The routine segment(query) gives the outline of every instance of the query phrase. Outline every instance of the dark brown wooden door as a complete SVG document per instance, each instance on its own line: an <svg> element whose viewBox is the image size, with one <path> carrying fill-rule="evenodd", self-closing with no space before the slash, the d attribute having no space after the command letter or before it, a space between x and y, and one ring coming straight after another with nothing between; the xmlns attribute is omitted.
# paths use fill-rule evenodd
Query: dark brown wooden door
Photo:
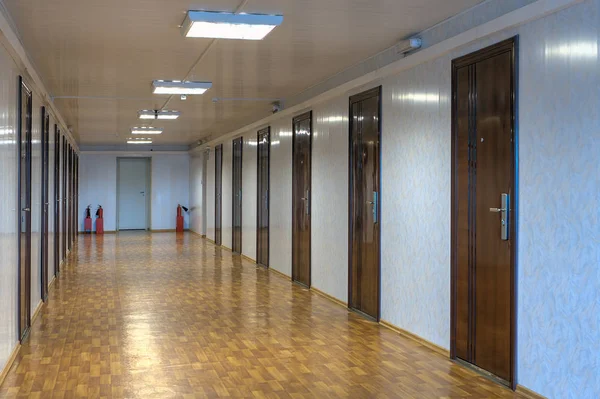
<svg viewBox="0 0 600 399"><path fill-rule="evenodd" d="M31 217L32 195L32 96L31 92L19 77L20 87L18 100L19 108L19 160L19 216L19 267L18 271L19 285L18 289L19 293L19 338L22 342L27 336L31 323Z"/></svg>
<svg viewBox="0 0 600 399"><path fill-rule="evenodd" d="M72 149L70 144L68 144L67 149L67 187L67 247L69 251L71 250L72 236L72 174L73 154Z"/></svg>
<svg viewBox="0 0 600 399"><path fill-rule="evenodd" d="M308 112L293 119L293 177L292 232L293 239L292 252L292 278L294 282L310 287L311 283L311 215L312 211L311 194L312 137L312 112Z"/></svg>
<svg viewBox="0 0 600 399"><path fill-rule="evenodd" d="M377 88L350 98L350 242L349 307L378 320L380 316L380 141L381 89Z"/></svg>
<svg viewBox="0 0 600 399"><path fill-rule="evenodd" d="M49 207L49 145L50 137L49 116L46 111L45 107L42 107L42 168L41 174L42 179L41 218L41 299L45 302L47 298L48 290L48 253L49 213L48 215Z"/></svg>
<svg viewBox="0 0 600 399"><path fill-rule="evenodd" d="M241 254L242 250L242 165L243 143L242 137L234 139L232 143L233 148L232 161L233 165L232 166L232 251L235 253Z"/></svg>
<svg viewBox="0 0 600 399"><path fill-rule="evenodd" d="M67 245L67 177L67 142L65 137L63 134L62 139L62 158L63 162L62 167L62 174L61 178L62 182L62 205L61 236L62 247L61 254L61 258L63 261L66 257Z"/></svg>
<svg viewBox="0 0 600 399"><path fill-rule="evenodd" d="M221 144L215 147L215 241L216 245L222 245L222 171L223 149L223 145Z"/></svg>
<svg viewBox="0 0 600 399"><path fill-rule="evenodd" d="M257 263L267 267L269 266L269 195L270 173L270 128L268 127L258 132L257 137L258 146L257 153L257 186L258 190L257 195Z"/></svg>
<svg viewBox="0 0 600 399"><path fill-rule="evenodd" d="M60 163L61 159L60 152L60 132L56 123L54 126L54 150L55 154L54 171L54 199L55 203L54 210L54 254L55 276L57 276L60 270L60 196Z"/></svg>
<svg viewBox="0 0 600 399"><path fill-rule="evenodd" d="M515 153L514 132L515 88L515 41L512 39L453 61L453 203L452 210L453 232L453 274L452 278L453 306L453 324L452 355L491 373L507 383L514 382L514 304L515 208Z"/></svg>

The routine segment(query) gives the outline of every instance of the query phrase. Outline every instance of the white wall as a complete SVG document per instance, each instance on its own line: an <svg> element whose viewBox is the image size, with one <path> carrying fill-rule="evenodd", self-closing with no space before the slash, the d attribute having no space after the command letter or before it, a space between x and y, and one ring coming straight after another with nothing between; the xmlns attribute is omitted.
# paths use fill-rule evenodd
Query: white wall
<svg viewBox="0 0 600 399"><path fill-rule="evenodd" d="M151 159L151 230L176 229L176 209L178 204L188 206L190 202L189 190L190 186L189 176L190 166L189 154L147 154ZM98 204L102 204L104 211L104 231L116 231L116 217L117 157L122 157L115 153L90 153L82 152L80 158L80 189L79 204L81 211L79 217L79 231L83 231L84 215L83 211L88 204L92 204L93 216ZM184 227L189 229L189 214L184 214Z"/></svg>
<svg viewBox="0 0 600 399"><path fill-rule="evenodd" d="M382 319L449 349L450 301L450 264L451 60L515 35L519 34L519 161L518 338L518 383L548 397L600 398L600 301L600 203L599 134L600 85L598 47L600 40L600 0L588 0L580 4L451 50L438 58L312 106L314 126L313 154L312 285L337 298L347 302L348 97L363 89L383 85L382 182ZM290 275L291 270L291 139L279 133L291 130L290 115L272 120L271 187L271 267ZM224 181L230 182L231 170L224 170ZM245 169L243 182L252 175Z"/></svg>
<svg viewBox="0 0 600 399"><path fill-rule="evenodd" d="M189 174L190 178L190 199L189 208L190 230L200 234L205 234L203 227L204 222L203 217L203 211L204 207L203 200L203 195L204 183L203 178L204 170L203 166L204 160L204 154L191 157Z"/></svg>
<svg viewBox="0 0 600 399"><path fill-rule="evenodd" d="M152 156L151 210L152 214L151 219L151 230L176 229L176 211L178 203L189 208L190 204L189 180L190 162L190 157L186 152L180 155L176 154L161 154ZM184 228L189 229L189 214L184 212Z"/></svg>

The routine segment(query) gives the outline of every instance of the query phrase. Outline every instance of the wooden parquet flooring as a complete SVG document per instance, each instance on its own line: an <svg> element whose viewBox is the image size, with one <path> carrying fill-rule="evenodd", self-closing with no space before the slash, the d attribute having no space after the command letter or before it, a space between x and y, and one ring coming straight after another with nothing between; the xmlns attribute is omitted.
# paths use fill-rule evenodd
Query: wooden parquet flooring
<svg viewBox="0 0 600 399"><path fill-rule="evenodd" d="M259 398L395 398L513 398L519 395L495 384L413 341L363 318L326 299L191 234L157 233L122 233L105 236L79 236L75 249L50 293L49 302L42 310L0 390L0 397L61 398L77 397L152 398L254 397Z"/></svg>

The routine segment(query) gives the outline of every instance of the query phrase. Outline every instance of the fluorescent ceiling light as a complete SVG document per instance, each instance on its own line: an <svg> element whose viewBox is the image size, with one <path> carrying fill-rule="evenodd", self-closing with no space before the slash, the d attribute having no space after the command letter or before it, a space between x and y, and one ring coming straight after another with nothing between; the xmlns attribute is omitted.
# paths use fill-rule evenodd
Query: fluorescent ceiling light
<svg viewBox="0 0 600 399"><path fill-rule="evenodd" d="M138 112L139 119L152 120L156 119L167 120L173 120L178 118L182 114L178 111L156 110L142 110Z"/></svg>
<svg viewBox="0 0 600 399"><path fill-rule="evenodd" d="M217 12L193 11L189 11L181 29L182 34L187 37L215 38L228 39L261 40L269 34L275 27L280 25L283 21L283 16L279 15L249 14L240 14Z"/></svg>
<svg viewBox="0 0 600 399"><path fill-rule="evenodd" d="M127 144L152 144L152 140L129 140L128 139Z"/></svg>
<svg viewBox="0 0 600 399"><path fill-rule="evenodd" d="M211 82L180 81L156 80L153 82L154 94L189 95L199 95L203 94L213 86Z"/></svg>
<svg viewBox="0 0 600 399"><path fill-rule="evenodd" d="M131 129L131 133L134 134L160 134L164 131L163 130L162 128L148 127L135 127Z"/></svg>

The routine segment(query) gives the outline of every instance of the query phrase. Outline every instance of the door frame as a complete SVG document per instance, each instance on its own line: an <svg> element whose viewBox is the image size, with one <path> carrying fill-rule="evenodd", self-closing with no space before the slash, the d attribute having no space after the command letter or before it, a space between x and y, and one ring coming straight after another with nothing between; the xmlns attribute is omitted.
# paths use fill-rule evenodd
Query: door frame
<svg viewBox="0 0 600 399"><path fill-rule="evenodd" d="M145 231L151 230L151 198L152 190L151 181L152 159L151 157L117 157L116 160L116 201L115 224L116 231L121 231L119 225L119 215L120 193L119 185L120 179L119 167L121 160L144 160L146 163L146 202L146 218L145 216L146 226ZM128 231L127 229L122 231Z"/></svg>
<svg viewBox="0 0 600 399"><path fill-rule="evenodd" d="M466 55L452 60L452 100L451 157L452 161L451 170L451 293L450 358L459 361L456 354L457 302L457 277L458 273L457 256L457 237L458 233L457 212L458 205L457 176L458 143L457 136L457 72L459 68L510 51L512 56L512 107L511 128L513 133L512 138L512 169L511 173L513 192L510 202L511 210L510 214L511 260L511 280L511 298L510 302L511 312L511 351L510 356L511 380L507 381L510 388L515 390L517 383L516 357L517 343L517 280L518 229L517 225L519 196L518 181L518 63L518 35ZM504 381L494 376L494 380L502 382ZM471 365L478 370L477 365Z"/></svg>
<svg viewBox="0 0 600 399"><path fill-rule="evenodd" d="M258 264L269 268L270 260L270 251L268 247L270 243L270 172L271 142L271 127L269 126L257 131L257 195L256 240L256 260ZM266 131L267 133L267 137L268 141L267 146L268 155L267 176L267 193L268 197L267 216L269 222L267 228L267 257L266 255L267 260L266 264L259 263L259 255L260 219L261 196L259 183L260 165L260 154L259 150L260 146L260 135Z"/></svg>
<svg viewBox="0 0 600 399"><path fill-rule="evenodd" d="M49 143L50 139L49 126L49 115L45 107L41 106L41 134L42 138L41 143L42 158L41 165L41 230L41 251L40 262L41 271L40 275L41 283L41 298L43 302L46 302L48 294L48 239L49 229L48 227L50 218L48 214L49 206Z"/></svg>
<svg viewBox="0 0 600 399"><path fill-rule="evenodd" d="M309 253L308 260L309 265L308 278L308 283L307 288L312 287L312 212L313 208L312 197L313 193L312 186L312 173L313 129L313 110L308 111L296 116L292 120L292 277L292 282L298 283L294 271L294 266L295 262L294 255L294 247L296 233L294 228L295 224L294 202L296 197L295 192L295 176L294 157L296 149L296 124L300 121L310 118L310 165L308 165L309 171L309 182L310 186L308 203L309 201L309 214L311 222L311 231L309 235L308 249Z"/></svg>
<svg viewBox="0 0 600 399"><path fill-rule="evenodd" d="M243 149L244 145L243 136L232 139L232 182L232 230L232 238L231 249L234 254L242 255L243 246L243 236L242 232L243 228ZM241 153L240 158L240 185L239 189L241 193L239 200L240 202L239 213L240 211L240 223L239 252L236 252L234 247L235 233L235 193L234 188L235 181L234 174L236 173L235 168L235 155L234 144L236 141L240 141L240 149Z"/></svg>
<svg viewBox="0 0 600 399"><path fill-rule="evenodd" d="M18 80L17 118L18 142L18 155L17 159L19 163L18 172L17 206L18 224L17 244L18 251L17 255L18 273L18 316L17 325L19 342L23 342L28 335L31 325L31 232L32 221L31 210L29 210L29 226L28 237L26 240L26 255L28 266L24 277L21 271L22 258L21 253L23 252L21 248L22 240L22 224L21 220L22 208L21 198L22 182L22 172L26 173L29 187L28 193L25 194L29 199L29 207L31 209L32 199L32 129L33 107L33 94L31 90L24 81L23 77L19 75ZM30 117L26 120L27 125L24 130L22 123L23 115L22 116L23 107L23 91L24 87L28 92L31 99L27 111ZM27 150L29 158L26 162L27 164L25 172L21 167L22 147L23 139L22 135L24 131L27 137ZM27 291L26 295L29 299L27 304L23 304L21 300L21 294L22 278L26 279L25 286ZM21 324L21 313L24 306L26 307L28 327L24 331Z"/></svg>
<svg viewBox="0 0 600 399"><path fill-rule="evenodd" d="M353 186L354 180L352 164L352 140L353 136L352 121L352 108L353 104L372 97L378 96L378 118L379 140L378 147L379 159L379 163L378 167L379 171L379 192L377 200L379 241L378 246L378 253L379 251L377 270L378 268L378 305L376 321L379 322L381 318L381 238L382 214L381 201L383 189L382 186L382 142L383 138L382 123L382 84L376 87L349 97L348 122L348 135L349 139L348 144L348 171L349 175L348 186L348 308L372 320L373 317L364 313L359 310L352 307L352 263L353 265L352 250L353 234L354 230L352 210L353 208Z"/></svg>

